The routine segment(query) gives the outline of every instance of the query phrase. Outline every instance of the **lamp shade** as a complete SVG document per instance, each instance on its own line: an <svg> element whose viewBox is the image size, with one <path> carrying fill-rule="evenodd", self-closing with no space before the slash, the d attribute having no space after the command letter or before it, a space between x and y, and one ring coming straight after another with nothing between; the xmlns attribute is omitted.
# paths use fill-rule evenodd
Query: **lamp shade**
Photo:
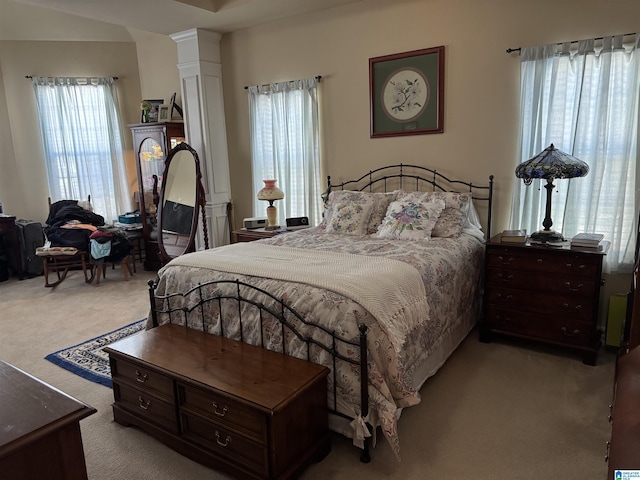
<svg viewBox="0 0 640 480"><path fill-rule="evenodd" d="M582 177L587 175L589 171L589 166L585 162L557 149L552 143L551 145L532 158L522 163L516 167L516 177L522 179L526 185L530 185L533 179L539 178L552 181L556 178L569 178Z"/></svg>
<svg viewBox="0 0 640 480"><path fill-rule="evenodd" d="M272 202L276 200L280 200L284 198L284 192L275 185L278 180L263 180L265 186L258 192L257 197L259 200L263 200L267 201Z"/></svg>

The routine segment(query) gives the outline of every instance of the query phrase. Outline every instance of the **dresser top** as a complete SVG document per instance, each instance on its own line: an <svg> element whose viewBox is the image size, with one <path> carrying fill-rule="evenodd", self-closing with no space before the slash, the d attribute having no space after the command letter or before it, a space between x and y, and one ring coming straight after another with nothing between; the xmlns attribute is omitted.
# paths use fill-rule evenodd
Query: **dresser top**
<svg viewBox="0 0 640 480"><path fill-rule="evenodd" d="M41 381L25 372L1 360L0 361L0 457L8 454L17 448L20 443L34 440L51 432L51 428L75 422L96 412L94 408Z"/></svg>
<svg viewBox="0 0 640 480"><path fill-rule="evenodd" d="M552 252L556 251L563 252L574 252L601 255L606 255L610 247L610 242L605 240L600 243L604 246L601 250L593 248L579 247L573 246L572 248L569 240L558 244L542 243L532 243L529 239L524 243L501 242L501 234L498 234L486 242L487 245L523 249L533 249L543 251L548 251Z"/></svg>

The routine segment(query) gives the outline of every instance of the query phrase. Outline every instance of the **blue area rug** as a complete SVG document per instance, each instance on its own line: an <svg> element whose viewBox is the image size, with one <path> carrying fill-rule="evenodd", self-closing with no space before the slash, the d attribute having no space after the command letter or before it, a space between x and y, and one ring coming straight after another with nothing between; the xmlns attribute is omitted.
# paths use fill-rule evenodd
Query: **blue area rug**
<svg viewBox="0 0 640 480"><path fill-rule="evenodd" d="M112 386L110 368L108 356L102 349L115 341L122 339L138 332L144 329L147 319L143 319L74 346L63 349L46 356L45 359L50 361L59 366L90 381L110 387Z"/></svg>

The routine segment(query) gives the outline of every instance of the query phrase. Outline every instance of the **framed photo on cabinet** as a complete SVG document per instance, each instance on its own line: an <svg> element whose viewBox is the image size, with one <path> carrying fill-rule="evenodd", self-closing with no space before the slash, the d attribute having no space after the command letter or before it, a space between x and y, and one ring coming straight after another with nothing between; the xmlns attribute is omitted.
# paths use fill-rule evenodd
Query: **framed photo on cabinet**
<svg viewBox="0 0 640 480"><path fill-rule="evenodd" d="M409 135L443 133L444 109L444 46L430 48L377 57L369 58L370 102L370 138Z"/></svg>

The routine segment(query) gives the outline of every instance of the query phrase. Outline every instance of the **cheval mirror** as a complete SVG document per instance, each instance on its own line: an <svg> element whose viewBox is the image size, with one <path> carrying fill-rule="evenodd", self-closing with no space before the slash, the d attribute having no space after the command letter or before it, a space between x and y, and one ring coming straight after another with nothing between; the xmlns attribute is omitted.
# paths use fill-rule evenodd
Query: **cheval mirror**
<svg viewBox="0 0 640 480"><path fill-rule="evenodd" d="M171 259L195 250L195 239L198 227L198 219L202 217L204 248L208 249L208 237L205 210L205 197L201 179L201 173L199 159L196 151L184 142L179 144L170 151L167 157L159 195L158 216L158 240L159 254L162 265L167 264Z"/></svg>

